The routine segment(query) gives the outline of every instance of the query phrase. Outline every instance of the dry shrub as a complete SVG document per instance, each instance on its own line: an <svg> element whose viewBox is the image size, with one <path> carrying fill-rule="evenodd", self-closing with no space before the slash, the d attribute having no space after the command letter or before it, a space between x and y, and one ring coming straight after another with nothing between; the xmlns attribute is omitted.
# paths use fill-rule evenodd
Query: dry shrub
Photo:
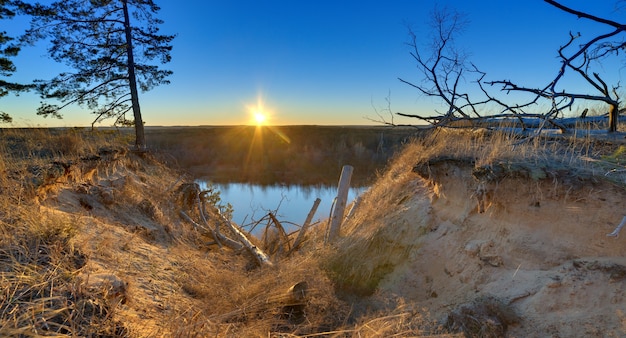
<svg viewBox="0 0 626 338"><path fill-rule="evenodd" d="M317 256L312 253L304 255L298 254L289 260L281 261L273 267L254 268L247 271L245 264L238 257L231 257L228 253L212 252L209 257L210 265L205 259L188 257L184 269L185 273L180 275L180 283L183 291L204 304L199 313L190 313L191 318L186 318L187 326L174 328L177 334L196 332L209 332L215 336L267 336L267 332L279 332L302 335L328 331L340 326L348 315L349 307L335 297L332 285L318 265ZM306 302L293 304L288 290L293 286L306 281ZM304 305L302 309L296 305Z"/></svg>
<svg viewBox="0 0 626 338"><path fill-rule="evenodd" d="M446 329L429 316L427 309L416 309L403 301L402 299L396 299L392 307L364 315L359 319L352 330L341 330L342 336L357 337L438 337L442 338L447 337L460 337L461 335L447 333Z"/></svg>
<svg viewBox="0 0 626 338"><path fill-rule="evenodd" d="M61 154L63 156L74 156L79 155L82 149L83 141L81 137L76 133L69 133L67 134L59 135L53 142L54 147L57 153Z"/></svg>
<svg viewBox="0 0 626 338"><path fill-rule="evenodd" d="M464 333L466 337L477 337L494 338L506 336L508 326L519 322L518 316L512 309L503 302L496 298L487 296L475 300L468 304L462 305L450 313L446 324L449 330L456 332L460 331Z"/></svg>

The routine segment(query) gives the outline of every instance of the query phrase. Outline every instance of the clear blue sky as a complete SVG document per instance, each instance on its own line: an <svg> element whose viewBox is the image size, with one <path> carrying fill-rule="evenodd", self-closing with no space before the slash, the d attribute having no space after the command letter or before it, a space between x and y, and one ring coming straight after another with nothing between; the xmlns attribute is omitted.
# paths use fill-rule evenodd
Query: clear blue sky
<svg viewBox="0 0 626 338"><path fill-rule="evenodd" d="M421 79L407 46L409 25L427 44L428 27L426 23L435 5L452 7L465 14L470 24L460 37L459 45L470 53L470 59L493 80L510 79L527 86L543 86L556 74L558 67L557 48L568 40L568 31L583 33L583 38L611 29L565 13L539 0L516 1L486 0L475 1L389 0L244 1L240 0L155 1L161 7L160 17L164 20L163 33L178 35L173 42L173 61L164 67L172 70L171 84L140 95L140 101L146 125L213 125L246 124L250 122L250 108L262 100L271 122L278 125L297 124L351 125L372 124L367 118L377 118L375 109L386 109L386 98L390 97L392 110L412 114L426 114L440 107L437 102L419 95L415 90L400 82L398 77L417 82ZM0 110L13 114L15 126L83 126L91 123L94 116L76 106L66 111L64 120L36 117L35 110L40 100L34 93L0 99ZM49 78L59 71L59 66L45 59L45 50L41 47L25 49L15 60L18 70L13 79L27 81L35 78ZM624 11L616 11L616 1L561 0L562 4L600 16L624 22ZM616 82L624 71L619 63L604 65L608 80ZM16 27L20 21L4 21ZM396 122L418 122L396 118Z"/></svg>

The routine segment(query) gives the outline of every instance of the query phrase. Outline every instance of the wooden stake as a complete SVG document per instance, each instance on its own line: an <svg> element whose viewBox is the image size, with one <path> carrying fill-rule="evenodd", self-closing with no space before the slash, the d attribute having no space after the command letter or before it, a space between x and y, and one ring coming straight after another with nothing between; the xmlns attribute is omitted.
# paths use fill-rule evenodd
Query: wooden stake
<svg viewBox="0 0 626 338"><path fill-rule="evenodd" d="M353 214L359 205L361 201L361 196L358 196L352 205L348 213L345 218L345 220L348 220Z"/></svg>
<svg viewBox="0 0 626 338"><path fill-rule="evenodd" d="M321 198L317 198L314 202L314 203L310 211L307 216L307 217L294 242L292 249L288 252L287 256L288 256L294 251L298 249L304 239L305 235L306 232L321 202Z"/></svg>
<svg viewBox="0 0 626 338"><path fill-rule="evenodd" d="M337 198L333 212L331 217L331 221L328 234L327 243L333 243L339 235L347 201L347 196L349 191L351 178L353 170L353 166L348 165L343 166L339 182Z"/></svg>

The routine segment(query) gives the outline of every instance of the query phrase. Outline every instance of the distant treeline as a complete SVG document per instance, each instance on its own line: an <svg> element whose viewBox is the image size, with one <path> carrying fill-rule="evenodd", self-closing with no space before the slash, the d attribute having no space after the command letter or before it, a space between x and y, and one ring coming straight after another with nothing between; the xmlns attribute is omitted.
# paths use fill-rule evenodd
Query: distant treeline
<svg viewBox="0 0 626 338"><path fill-rule="evenodd" d="M165 154L181 168L200 178L206 178L216 183L227 182L241 182L261 184L336 184L343 165L349 164L354 167L353 181L355 185L367 185L376 176L376 172L384 168L388 160L401 146L412 138L419 136L420 130L415 128L395 128L379 126L284 126L277 127L234 126L218 126L214 127L154 127L146 129L146 136L149 146Z"/></svg>

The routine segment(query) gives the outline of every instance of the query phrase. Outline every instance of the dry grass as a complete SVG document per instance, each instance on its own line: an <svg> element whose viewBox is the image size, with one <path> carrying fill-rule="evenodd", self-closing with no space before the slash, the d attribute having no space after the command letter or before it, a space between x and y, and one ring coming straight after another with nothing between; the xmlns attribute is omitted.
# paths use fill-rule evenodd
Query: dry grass
<svg viewBox="0 0 626 338"><path fill-rule="evenodd" d="M578 137L576 133L559 137L526 137L504 132L490 132L483 130L443 130L438 130L406 147L401 154L390 167L403 173L410 166L411 168L435 158L443 157L471 159L477 168L491 166L503 163L509 165L523 164L524 167L539 168L544 171L553 171L564 169L583 175L604 176L618 183L626 183L626 177L618 175L626 169L623 165L626 155L620 149L625 142L623 138L615 138L605 141L587 133Z"/></svg>
<svg viewBox="0 0 626 338"><path fill-rule="evenodd" d="M507 306L504 302L493 297L482 297L467 304L463 305L452 311L448 318L446 325L450 330L463 332L468 337L477 337L494 338L506 336L508 326L519 323L519 316Z"/></svg>
<svg viewBox="0 0 626 338"><path fill-rule="evenodd" d="M422 234L424 230L420 225L420 218L414 219L415 226L409 228L414 232L399 231L407 221L402 215L404 207L414 196L426 191L410 172L413 166L422 154L423 149L415 144L409 146L391 162L388 169L378 179L377 183L363 195L361 203L355 215L343 225L344 238L338 243L336 251L331 251L324 260L325 267L342 291L362 296L373 295L380 281L393 270L395 266L407 258L411 250L416 249L411 243L413 238Z"/></svg>
<svg viewBox="0 0 626 338"><path fill-rule="evenodd" d="M0 182L3 190L0 217L0 275L2 290L0 305L0 336L60 335L79 336L195 337L270 336L385 336L410 332L418 334L417 327L425 325L417 312L399 308L394 313L382 312L381 300L342 300L319 261L327 255L321 243L310 240L306 248L268 268L259 269L248 253L237 253L209 244L211 238L192 229L177 218L173 192L179 176L148 155L138 156L123 151L125 140L108 133L90 133L74 130L3 130L0 134L0 168L6 173ZM288 290L298 283L308 286L306 302L294 304ZM96 172L82 170L94 160L98 161ZM57 162L78 170L57 170ZM118 282L125 286L120 290L113 288ZM387 304L386 310L396 306Z"/></svg>
<svg viewBox="0 0 626 338"><path fill-rule="evenodd" d="M63 218L51 218L46 220L34 219L32 210L15 210L13 221L0 223L0 277L1 281L0 312L0 336L21 336L57 334L76 336L114 336L123 335L125 331L123 324L115 321L111 316L117 304L108 301L104 296L87 293L81 290L79 281L75 278L76 272L82 268L87 259L81 251L74 248L71 239L78 230L70 220Z"/></svg>
<svg viewBox="0 0 626 338"><path fill-rule="evenodd" d="M4 152L8 155L17 159L31 159L39 158L44 159L68 157L69 158L83 155L96 153L98 149L106 146L124 144L128 141L128 137L122 134L112 130L101 130L91 131L87 129L80 128L54 129L4 129L0 130L0 138L4 147Z"/></svg>
<svg viewBox="0 0 626 338"><path fill-rule="evenodd" d="M503 132L491 132L484 130L452 130L442 129L435 131L428 136L414 144L415 149L411 151L414 157L413 165L429 159L443 156L454 157L466 157L475 159L477 166L486 165L498 161L538 162L558 162L576 164L581 164L574 162L582 155L591 155L592 139L554 139L550 140L540 137L522 137L514 134Z"/></svg>
<svg viewBox="0 0 626 338"><path fill-rule="evenodd" d="M247 271L236 264L232 264L232 259L221 254L211 254L210 260L219 264L208 266L204 260L190 260L182 269L186 272L178 277L183 291L204 305L196 310L188 320L190 325L178 329L190 330L208 326L216 336L263 336L270 332L280 332L301 335L327 331L340 325L342 318L346 318L348 307L336 299L332 285L323 272L318 268L314 257L299 257L283 262L274 267ZM304 281L308 285L306 309L306 315L290 306L288 290L291 286Z"/></svg>
<svg viewBox="0 0 626 338"><path fill-rule="evenodd" d="M57 334L75 336L111 336L124 335L125 327L113 319L112 315L117 305L101 295L92 294L81 289L81 282L75 275L88 262L85 254L74 245L73 238L81 229L75 218L60 216L43 216L39 211L39 206L33 198L43 181L40 169L54 161L68 161L73 160L93 149L97 145L102 145L104 137L99 136L90 142L81 137L78 132L58 133L45 130L1 130L0 135L0 169L3 173L0 182L2 193L0 197L0 272L1 287L0 306L0 336L24 336Z"/></svg>
<svg viewBox="0 0 626 338"><path fill-rule="evenodd" d="M543 168L567 167L597 175L610 172L615 179L626 160L626 151L617 145L609 146L590 140L523 140L504 134L441 131L408 145L379 176L376 184L364 195L362 204L344 227L344 238L333 247L323 246L323 229L313 230L303 248L289 258L278 259L273 267L259 269L249 254L218 248L209 236L198 232L178 218L174 192L181 175L163 166L149 154L141 156L125 152L127 140L114 133L89 133L83 130L35 130L0 130L0 194L0 336L72 335L76 336L199 337L209 336L224 337L244 336L255 337L345 337L452 336L423 309L416 309L401 299L391 299L377 293L377 285L415 249L412 239L430 230L421 225L420 219L427 217L427 205L419 205L414 196L427 193L426 187L412 172L414 166L440 156L472 157L478 167L506 161L530 163ZM110 274L129 283L121 298L109 287L91 288L88 279ZM306 282L308 298L304 304L291 304L287 289L300 282ZM59 163L79 168L76 175L61 170L57 176ZM92 160L98 162L96 170L84 170ZM415 224L410 233L396 231L407 228L405 222Z"/></svg>

